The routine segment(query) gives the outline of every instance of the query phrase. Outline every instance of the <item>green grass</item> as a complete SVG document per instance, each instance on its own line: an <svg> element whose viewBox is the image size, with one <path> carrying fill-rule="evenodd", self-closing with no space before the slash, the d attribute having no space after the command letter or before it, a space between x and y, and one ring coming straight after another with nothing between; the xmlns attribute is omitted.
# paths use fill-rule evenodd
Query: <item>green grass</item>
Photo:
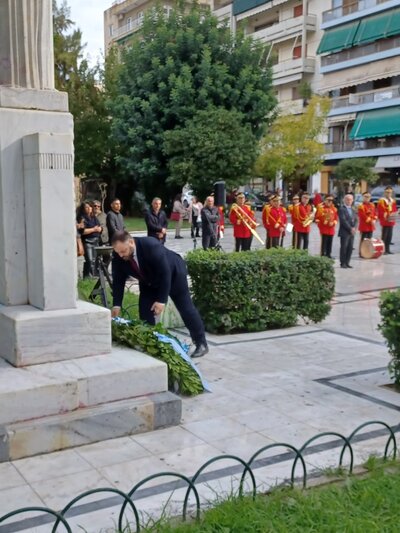
<svg viewBox="0 0 400 533"><path fill-rule="evenodd" d="M124 295L122 313L123 318L138 319L138 295L132 293L126 290ZM86 301L90 301L89 297L96 283L97 279L82 279L78 281L78 295L80 299ZM112 298L110 289L108 287L107 294L108 305L111 309L112 305ZM94 303L102 306L100 296L96 296Z"/></svg>
<svg viewBox="0 0 400 533"><path fill-rule="evenodd" d="M199 524L194 522L178 524L159 523L141 531L156 533L393 533L400 531L398 512L400 505L400 469L398 463L392 463L390 469L378 468L369 474L367 478L346 478L342 484L332 485L310 489L306 491L286 489L276 490L266 496L259 496L255 499L230 497L224 502L205 512Z"/></svg>
<svg viewBox="0 0 400 533"><path fill-rule="evenodd" d="M124 220L127 231L145 231L147 230L144 218L134 217L124 217ZM184 220L183 223L183 229L191 228L188 221ZM169 220L169 229L175 229L175 222Z"/></svg>

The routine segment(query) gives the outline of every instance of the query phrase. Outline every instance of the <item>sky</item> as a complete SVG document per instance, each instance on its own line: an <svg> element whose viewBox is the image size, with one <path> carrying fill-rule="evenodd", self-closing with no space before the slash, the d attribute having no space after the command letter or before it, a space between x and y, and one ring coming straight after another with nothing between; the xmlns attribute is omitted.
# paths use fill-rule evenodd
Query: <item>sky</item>
<svg viewBox="0 0 400 533"><path fill-rule="evenodd" d="M102 56L104 50L103 33L103 15L104 11L111 6L114 0L67 0L67 4L71 10L71 20L75 22L77 27L82 31L82 42L87 44L85 49L85 53L90 56L90 64L95 64L98 57ZM57 4L61 5L61 0L57 0Z"/></svg>

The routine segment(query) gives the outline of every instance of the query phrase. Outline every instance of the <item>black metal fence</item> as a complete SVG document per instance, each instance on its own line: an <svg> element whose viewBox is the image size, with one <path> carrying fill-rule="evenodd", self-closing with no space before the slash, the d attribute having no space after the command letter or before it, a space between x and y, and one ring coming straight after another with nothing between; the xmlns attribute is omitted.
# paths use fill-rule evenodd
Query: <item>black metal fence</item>
<svg viewBox="0 0 400 533"><path fill-rule="evenodd" d="M244 496L244 483L247 477L250 479L251 490L250 495L255 498L257 491L255 476L252 467L259 456L269 450L276 448L284 448L290 451L287 459L293 459L290 475L290 486L294 485L296 478L296 467L300 461L302 474L300 478L303 488L307 487L308 474L306 463L304 458L310 445L320 439L331 436L335 437L344 444L339 447L340 452L338 462L338 467L343 467L343 460L347 449L350 457L348 468L349 475L353 472L354 460L353 442L362 429L374 425L382 426L384 431L388 433L388 437L383 452L384 461L391 455L394 460L397 454L397 446L396 439L393 429L385 422L374 420L360 425L347 437L337 432L321 432L309 439L299 448L284 442L270 444L261 448L246 461L237 456L226 454L214 457L203 464L191 478L176 472L162 472L147 477L138 483L127 493L115 488L108 487L89 490L78 495L69 502L62 510L58 511L45 507L36 506L19 508L0 517L0 525L12 518L30 512L39 512L44 516L41 524L55 520L52 532L65 531L72 533L72 529L67 517L69 511L81 500L98 493L109 493L120 496L122 503L118 518L118 531L126 531L126 522L124 523L124 517L128 508L132 511L134 518L134 523L130 523L131 531L139 532L141 528L139 510L134 501L136 492L146 484L154 479L169 477L177 478L179 486L175 486L173 490L187 486L182 509L182 521L187 519L189 499L192 493L195 501L195 519L199 521L201 509L200 495L195 483L202 482L202 474L211 464L228 459L236 461L242 471L239 484L239 496ZM6 531L5 526L0 526L0 532ZM13 526L11 523L8 532Z"/></svg>

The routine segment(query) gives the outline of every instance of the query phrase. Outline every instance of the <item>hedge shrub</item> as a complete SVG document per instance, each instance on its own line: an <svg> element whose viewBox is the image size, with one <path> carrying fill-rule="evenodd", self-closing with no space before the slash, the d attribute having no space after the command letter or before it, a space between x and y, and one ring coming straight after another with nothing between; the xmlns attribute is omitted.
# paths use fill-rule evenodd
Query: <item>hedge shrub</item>
<svg viewBox="0 0 400 533"><path fill-rule="evenodd" d="M379 305L381 317L381 322L378 327L385 339L391 356L392 358L388 366L389 372L392 379L394 379L396 385L400 387L400 289L392 292L384 291L381 294Z"/></svg>
<svg viewBox="0 0 400 533"><path fill-rule="evenodd" d="M327 258L311 256L300 250L273 249L227 254L215 251L192 251L186 257L189 273L191 277L193 299L203 319L207 331L214 333L246 332L288 327L295 325L299 317L315 322L323 320L330 312L330 301L334 293L335 280L332 260Z"/></svg>

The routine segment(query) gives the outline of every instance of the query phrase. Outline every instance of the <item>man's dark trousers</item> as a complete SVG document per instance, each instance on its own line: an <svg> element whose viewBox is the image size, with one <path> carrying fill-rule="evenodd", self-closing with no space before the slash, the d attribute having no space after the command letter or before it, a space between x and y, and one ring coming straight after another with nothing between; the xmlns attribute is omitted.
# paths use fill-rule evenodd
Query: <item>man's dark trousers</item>
<svg viewBox="0 0 400 533"><path fill-rule="evenodd" d="M354 237L351 233L343 232L340 237L340 264L345 266L349 264L351 259L354 242Z"/></svg>

